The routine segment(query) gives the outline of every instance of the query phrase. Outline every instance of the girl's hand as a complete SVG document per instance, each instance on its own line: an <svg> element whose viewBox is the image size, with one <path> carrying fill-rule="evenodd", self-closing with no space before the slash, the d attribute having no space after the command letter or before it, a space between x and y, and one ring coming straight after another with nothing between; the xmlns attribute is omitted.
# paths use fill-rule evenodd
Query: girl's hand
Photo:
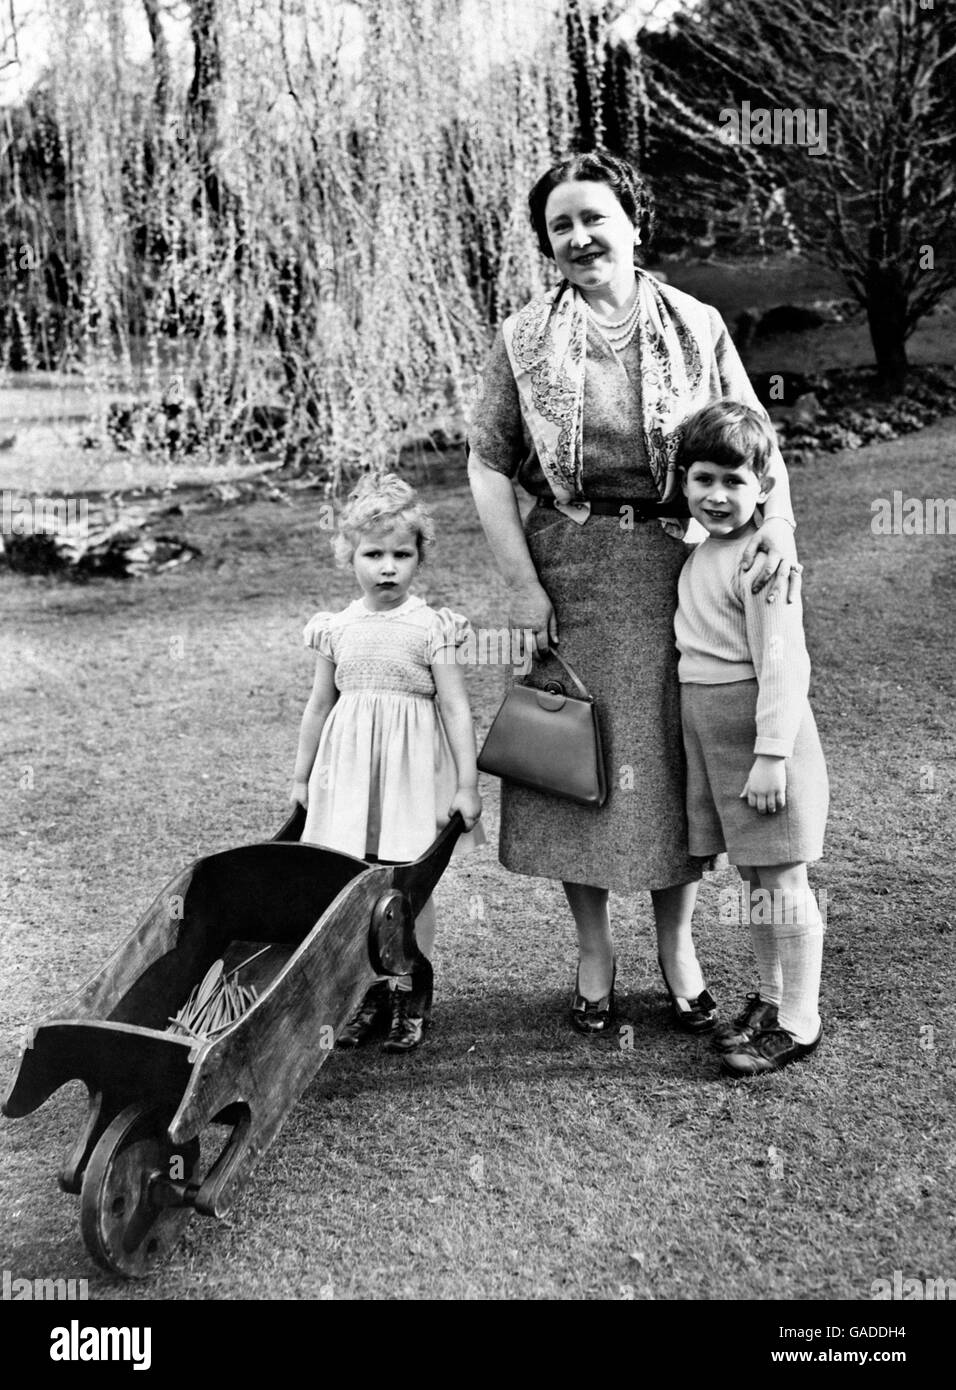
<svg viewBox="0 0 956 1390"><path fill-rule="evenodd" d="M740 796L746 799L749 806L758 810L760 814L768 813L772 814L786 806L786 760L782 757L763 755L757 755L744 789Z"/></svg>
<svg viewBox="0 0 956 1390"><path fill-rule="evenodd" d="M536 649L540 654L559 642L557 620L549 597L540 583L534 583L516 590L513 597L509 617L510 628L523 631L534 631Z"/></svg>
<svg viewBox="0 0 956 1390"><path fill-rule="evenodd" d="M793 528L781 517L772 517L764 521L745 549L742 562L743 571L749 571L760 560L753 577L752 590L756 594L769 584L766 602L771 603L780 595L786 592L788 604L799 598L803 567L798 563Z"/></svg>
<svg viewBox="0 0 956 1390"><path fill-rule="evenodd" d="M292 785L290 800L293 804L299 804L306 810L308 806L308 780L295 780Z"/></svg>
<svg viewBox="0 0 956 1390"><path fill-rule="evenodd" d="M449 818L457 811L460 812L464 821L466 830L471 830L481 815L482 807L482 800L476 788L458 788L449 808Z"/></svg>

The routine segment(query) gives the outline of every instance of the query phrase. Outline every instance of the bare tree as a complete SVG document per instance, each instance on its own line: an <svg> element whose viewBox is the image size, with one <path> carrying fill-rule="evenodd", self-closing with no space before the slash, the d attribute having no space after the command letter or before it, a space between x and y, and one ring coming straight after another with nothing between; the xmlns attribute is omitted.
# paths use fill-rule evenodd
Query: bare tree
<svg viewBox="0 0 956 1390"><path fill-rule="evenodd" d="M734 172L742 189L783 200L804 247L838 270L867 315L880 382L888 393L901 390L907 373L906 341L919 321L956 283L956 266L950 254L956 205L956 23L930 0L825 0L713 0L685 18L680 31L710 79L689 89L679 73L651 57L655 103L667 140L712 150L723 173ZM714 186L713 197L727 199L725 178Z"/></svg>
<svg viewBox="0 0 956 1390"><path fill-rule="evenodd" d="M203 169L205 193L210 208L217 214L221 209L222 193L215 152L218 140L218 101L222 78L222 53L217 0L191 0L191 34L194 50L193 78L188 93L188 106L193 122Z"/></svg>
<svg viewBox="0 0 956 1390"><path fill-rule="evenodd" d="M152 56L155 75L154 97L159 125L163 128L169 110L170 94L170 62L169 51L162 23L160 0L143 0L152 47Z"/></svg>

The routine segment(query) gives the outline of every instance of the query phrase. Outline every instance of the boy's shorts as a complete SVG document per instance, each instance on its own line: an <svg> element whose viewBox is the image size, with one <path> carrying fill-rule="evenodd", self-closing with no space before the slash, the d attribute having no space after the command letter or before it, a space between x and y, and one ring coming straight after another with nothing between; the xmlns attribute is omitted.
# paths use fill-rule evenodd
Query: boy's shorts
<svg viewBox="0 0 956 1390"><path fill-rule="evenodd" d="M755 760L757 681L751 680L719 685L681 684L682 728L687 761L686 801L690 852L693 856L710 856L726 851L732 864L758 866L810 862L821 858L829 798L827 770L812 712L808 702L791 757L787 759L786 807L774 813L760 813L740 797Z"/></svg>

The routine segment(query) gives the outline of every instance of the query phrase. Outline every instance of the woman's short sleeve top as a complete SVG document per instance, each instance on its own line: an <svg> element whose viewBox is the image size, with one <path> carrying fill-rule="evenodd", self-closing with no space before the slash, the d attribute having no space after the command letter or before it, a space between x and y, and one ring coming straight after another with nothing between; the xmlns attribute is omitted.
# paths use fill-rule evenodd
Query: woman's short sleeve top
<svg viewBox="0 0 956 1390"><path fill-rule="evenodd" d="M597 327L588 323L583 436L585 492L591 498L624 497L656 499L658 495L643 446L640 355L637 337L623 352L615 353ZM492 468L516 480L532 495L545 496L551 493L523 423L517 388L500 329L484 369L479 394L471 415L468 437L469 448Z"/></svg>

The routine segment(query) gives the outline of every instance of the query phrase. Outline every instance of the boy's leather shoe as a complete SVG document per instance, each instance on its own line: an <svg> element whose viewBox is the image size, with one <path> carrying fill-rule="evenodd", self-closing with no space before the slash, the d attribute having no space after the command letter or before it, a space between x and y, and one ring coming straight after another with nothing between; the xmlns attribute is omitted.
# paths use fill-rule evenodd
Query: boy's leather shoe
<svg viewBox="0 0 956 1390"><path fill-rule="evenodd" d="M735 1052L742 1046L752 1041L755 1034L763 1029L777 1027L777 1004L763 1000L758 993L749 993L743 1010L729 1022L718 1025L713 1034L713 1046L716 1051L724 1053Z"/></svg>
<svg viewBox="0 0 956 1390"><path fill-rule="evenodd" d="M778 1027L762 1029L753 1036L752 1040L730 1053L723 1054L721 1059L723 1069L734 1076L745 1077L781 1070L785 1066L810 1054L817 1048L822 1038L822 1024L817 1037L809 1044L798 1043L786 1029Z"/></svg>

